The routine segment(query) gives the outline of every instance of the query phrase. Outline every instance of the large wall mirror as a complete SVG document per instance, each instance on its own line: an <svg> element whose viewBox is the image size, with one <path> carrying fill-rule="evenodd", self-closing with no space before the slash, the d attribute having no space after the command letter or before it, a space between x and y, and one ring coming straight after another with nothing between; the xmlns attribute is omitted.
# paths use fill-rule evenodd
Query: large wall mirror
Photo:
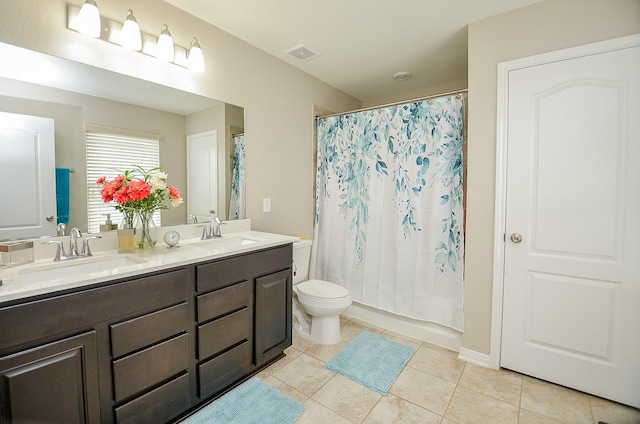
<svg viewBox="0 0 640 424"><path fill-rule="evenodd" d="M87 192L85 130L87 126L96 126L135 132L160 135L160 164L169 175L169 182L179 188L185 201L183 205L162 211L162 225L177 225L186 223L190 214L195 214L200 220L207 218L211 208L223 219L244 218L244 200L236 195L244 195L244 178L238 179L238 172L244 170L244 109L240 107L172 88L93 67L0 43L0 56L7 59L0 68L0 112L29 115L53 119L55 128L55 167L73 169L70 175L70 214L68 226L87 231ZM9 184L4 183L0 189L1 198L21 201ZM200 148L204 139L208 145L210 159L203 161L202 156L192 152L194 146ZM13 232L10 238L55 235L47 231L37 235L25 228L24 234ZM113 212L113 205L105 203L104 214ZM0 219L0 230L8 225Z"/></svg>

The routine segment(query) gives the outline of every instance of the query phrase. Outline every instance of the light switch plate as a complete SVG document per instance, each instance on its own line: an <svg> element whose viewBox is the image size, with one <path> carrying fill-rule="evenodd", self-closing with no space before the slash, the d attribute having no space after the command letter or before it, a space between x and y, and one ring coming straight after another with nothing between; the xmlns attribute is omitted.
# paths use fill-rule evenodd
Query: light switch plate
<svg viewBox="0 0 640 424"><path fill-rule="evenodd" d="M271 210L271 199L269 198L263 198L263 212L270 212Z"/></svg>

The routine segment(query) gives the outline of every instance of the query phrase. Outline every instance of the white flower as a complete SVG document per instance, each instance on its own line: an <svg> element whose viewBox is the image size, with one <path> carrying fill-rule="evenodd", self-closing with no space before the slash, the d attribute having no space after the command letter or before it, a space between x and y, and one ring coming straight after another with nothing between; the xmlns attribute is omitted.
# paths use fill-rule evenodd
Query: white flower
<svg viewBox="0 0 640 424"><path fill-rule="evenodd" d="M168 187L167 186L166 182L167 176L167 174L163 172L158 172L152 176L149 181L150 186L151 186L153 191L156 191L163 190Z"/></svg>
<svg viewBox="0 0 640 424"><path fill-rule="evenodd" d="M183 203L183 199L180 197L176 199L171 198L171 203L173 207L176 207Z"/></svg>

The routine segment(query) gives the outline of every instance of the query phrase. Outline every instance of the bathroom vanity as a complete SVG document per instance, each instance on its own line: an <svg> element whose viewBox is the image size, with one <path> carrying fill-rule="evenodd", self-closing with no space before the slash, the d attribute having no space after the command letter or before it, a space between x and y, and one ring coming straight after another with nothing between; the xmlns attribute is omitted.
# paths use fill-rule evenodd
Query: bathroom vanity
<svg viewBox="0 0 640 424"><path fill-rule="evenodd" d="M26 296L3 301L0 287L0 423L157 423L170 422L227 390L281 356L291 343L292 237L281 236L233 249L214 249L190 246L171 252L159 245L154 250L158 251L159 259L144 253L145 265L135 265L107 277L102 276L84 281L76 276L77 284Z"/></svg>

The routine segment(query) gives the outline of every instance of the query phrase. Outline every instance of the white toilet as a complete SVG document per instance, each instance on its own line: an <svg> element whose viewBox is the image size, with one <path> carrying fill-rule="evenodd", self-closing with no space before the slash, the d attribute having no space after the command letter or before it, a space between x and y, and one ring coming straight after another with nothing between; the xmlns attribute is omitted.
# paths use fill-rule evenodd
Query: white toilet
<svg viewBox="0 0 640 424"><path fill-rule="evenodd" d="M296 321L294 325L295 330L302 336L310 339L317 343L327 345L338 343L341 339L339 315L347 310L352 302L349 290L337 284L321 280L306 280L308 276L312 242L308 240L301 240L293 243L293 293L293 311Z"/></svg>

